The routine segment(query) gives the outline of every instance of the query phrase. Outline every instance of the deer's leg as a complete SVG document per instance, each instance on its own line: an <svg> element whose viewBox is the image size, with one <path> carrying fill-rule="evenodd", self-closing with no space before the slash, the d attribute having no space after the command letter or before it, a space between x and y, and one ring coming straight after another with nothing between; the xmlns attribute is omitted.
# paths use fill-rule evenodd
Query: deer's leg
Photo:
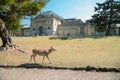
<svg viewBox="0 0 120 80"><path fill-rule="evenodd" d="M43 63L45 56L43 56L42 63Z"/></svg>
<svg viewBox="0 0 120 80"><path fill-rule="evenodd" d="M51 62L48 56L46 56L49 61L50 65L51 63Z"/></svg>
<svg viewBox="0 0 120 80"><path fill-rule="evenodd" d="M36 62L36 60L35 59L36 55L34 55L33 57L35 64Z"/></svg>
<svg viewBox="0 0 120 80"><path fill-rule="evenodd" d="M32 54L29 62L30 63L32 61L33 55Z"/></svg>

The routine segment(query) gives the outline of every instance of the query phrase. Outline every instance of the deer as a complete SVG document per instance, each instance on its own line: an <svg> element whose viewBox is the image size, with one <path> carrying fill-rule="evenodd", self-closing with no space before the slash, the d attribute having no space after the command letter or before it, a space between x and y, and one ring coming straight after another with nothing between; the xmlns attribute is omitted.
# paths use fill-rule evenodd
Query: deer
<svg viewBox="0 0 120 80"><path fill-rule="evenodd" d="M33 61L32 60L33 57L34 63L36 63L35 57L38 55L41 56L43 56L42 63L44 62L44 58L46 57L49 61L50 65L51 63L51 62L49 58L49 54L53 52L53 51L57 51L51 46L51 48L47 50L45 49L33 49L32 52L34 54L32 54L29 62Z"/></svg>

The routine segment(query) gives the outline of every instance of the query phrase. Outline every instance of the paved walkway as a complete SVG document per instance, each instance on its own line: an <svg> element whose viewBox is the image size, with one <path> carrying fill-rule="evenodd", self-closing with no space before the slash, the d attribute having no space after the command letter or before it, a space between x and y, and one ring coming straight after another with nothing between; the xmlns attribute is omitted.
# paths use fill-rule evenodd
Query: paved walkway
<svg viewBox="0 0 120 80"><path fill-rule="evenodd" d="M116 73L112 72L113 73L107 72L90 72L80 71L64 70L58 70L42 69L28 69L16 68L8 69L0 68L0 80L120 80L120 73Z"/></svg>

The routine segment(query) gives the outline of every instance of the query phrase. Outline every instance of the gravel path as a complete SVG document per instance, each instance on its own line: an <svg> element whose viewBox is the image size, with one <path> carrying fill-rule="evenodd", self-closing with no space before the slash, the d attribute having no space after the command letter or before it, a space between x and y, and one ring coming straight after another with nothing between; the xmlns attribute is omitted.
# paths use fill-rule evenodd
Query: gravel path
<svg viewBox="0 0 120 80"><path fill-rule="evenodd" d="M113 73L107 72L90 72L80 71L64 70L55 70L51 69L53 70L47 69L28 69L16 68L8 69L0 68L0 80L120 80L120 73L116 73L112 72Z"/></svg>

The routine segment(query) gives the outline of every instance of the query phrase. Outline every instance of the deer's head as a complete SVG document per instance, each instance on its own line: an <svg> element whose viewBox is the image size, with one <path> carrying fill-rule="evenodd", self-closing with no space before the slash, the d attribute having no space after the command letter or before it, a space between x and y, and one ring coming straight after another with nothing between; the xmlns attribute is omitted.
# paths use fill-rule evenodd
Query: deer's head
<svg viewBox="0 0 120 80"><path fill-rule="evenodd" d="M51 50L53 51L57 51L52 47L51 45Z"/></svg>
<svg viewBox="0 0 120 80"><path fill-rule="evenodd" d="M51 49L50 47L49 52L57 51L51 46Z"/></svg>

